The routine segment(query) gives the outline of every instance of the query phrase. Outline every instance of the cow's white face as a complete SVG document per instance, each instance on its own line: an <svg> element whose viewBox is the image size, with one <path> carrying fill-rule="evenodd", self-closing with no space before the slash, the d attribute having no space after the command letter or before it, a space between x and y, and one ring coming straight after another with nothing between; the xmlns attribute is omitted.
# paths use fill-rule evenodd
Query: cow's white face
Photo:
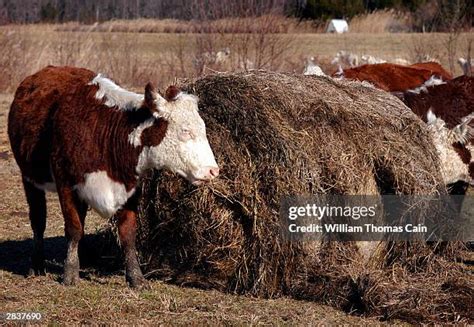
<svg viewBox="0 0 474 327"><path fill-rule="evenodd" d="M150 168L162 169L163 168L169 170L182 176L195 185L211 180L218 176L219 170L212 150L207 139L205 123L198 113L198 100L195 96L183 93L175 88L169 89L167 91L166 99L155 93L152 96L156 105L154 114L156 121L149 129L160 128L159 125L166 125L166 130L164 135L158 144L144 144L144 148L142 152L140 160L146 162L146 166ZM147 94L145 94L145 102L147 98Z"/></svg>
<svg viewBox="0 0 474 327"><path fill-rule="evenodd" d="M469 173L469 162L464 162L460 155L455 151L454 144L459 144L467 147L469 152L471 147L467 145L470 135L469 131L470 129L469 124L474 117L469 116L464 118L462 123L456 126L451 130L447 128L444 121L433 114L431 110L429 110L427 116L428 127L432 135L433 141L440 160L442 177L445 185L451 184L459 181L463 181L469 183L473 183Z"/></svg>

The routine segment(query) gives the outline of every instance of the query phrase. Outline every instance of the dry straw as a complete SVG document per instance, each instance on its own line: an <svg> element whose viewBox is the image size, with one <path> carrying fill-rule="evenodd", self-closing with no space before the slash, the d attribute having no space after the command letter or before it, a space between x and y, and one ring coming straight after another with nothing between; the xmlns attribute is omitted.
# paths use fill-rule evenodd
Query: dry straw
<svg viewBox="0 0 474 327"><path fill-rule="evenodd" d="M324 193L343 194L434 194L445 191L439 184L438 160L425 125L397 99L387 93L357 82L344 82L322 77L289 75L259 71L248 73L213 75L186 84L186 89L200 97L201 115L207 124L208 136L223 174L210 186L196 188L167 173L154 173L143 181L143 195L138 243L141 256L149 275L182 285L194 286L265 297L289 296L319 301L353 312L387 319L398 318L410 321L439 321L472 320L472 282L452 259L460 250L458 244L427 245L416 243L372 243L376 248L363 255L360 244L331 242L286 242L280 235L278 217L280 196L288 195Z"/></svg>

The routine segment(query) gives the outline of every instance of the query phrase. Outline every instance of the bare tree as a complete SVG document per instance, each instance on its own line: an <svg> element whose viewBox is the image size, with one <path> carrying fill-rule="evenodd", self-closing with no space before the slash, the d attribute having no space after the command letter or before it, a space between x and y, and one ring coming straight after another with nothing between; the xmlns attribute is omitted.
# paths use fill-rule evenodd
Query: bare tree
<svg viewBox="0 0 474 327"><path fill-rule="evenodd" d="M445 28L448 32L448 34L444 42L444 45L447 52L448 62L451 73L454 73L458 41L465 24L466 12L468 8L468 0L438 0L440 20L439 24Z"/></svg>

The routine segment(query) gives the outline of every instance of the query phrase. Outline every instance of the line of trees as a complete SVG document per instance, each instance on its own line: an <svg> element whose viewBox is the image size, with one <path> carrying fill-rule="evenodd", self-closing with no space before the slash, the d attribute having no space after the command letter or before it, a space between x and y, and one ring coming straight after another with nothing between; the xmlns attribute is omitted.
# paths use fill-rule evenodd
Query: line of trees
<svg viewBox="0 0 474 327"><path fill-rule="evenodd" d="M472 24L472 18L474 14L473 0L103 0L99 1L93 0L0 0L0 24L11 23L61 22L76 21L87 23L98 22L113 19L155 18L198 19L216 19L231 16L238 16L242 17L270 13L275 13L309 19L325 20L329 18L350 18L356 15L374 10L392 8L410 11L415 14L415 19L423 20L422 24L435 24L436 15L427 16L430 11L449 13L462 7L464 23Z"/></svg>
<svg viewBox="0 0 474 327"><path fill-rule="evenodd" d="M99 1L93 0L0 0L0 23L21 23L78 21L88 23L113 19L157 18L194 19L217 19L226 16L245 16L249 14L258 15L273 12L284 14L285 9L292 0L226 0L222 1L216 0L103 0Z"/></svg>

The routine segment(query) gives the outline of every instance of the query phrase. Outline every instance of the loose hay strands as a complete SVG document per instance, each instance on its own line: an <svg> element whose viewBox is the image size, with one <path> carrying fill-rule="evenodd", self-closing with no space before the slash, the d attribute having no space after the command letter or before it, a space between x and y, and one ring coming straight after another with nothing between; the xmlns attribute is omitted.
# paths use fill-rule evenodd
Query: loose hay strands
<svg viewBox="0 0 474 327"><path fill-rule="evenodd" d="M139 252L150 275L180 284L267 297L285 295L327 303L348 311L386 318L399 318L411 321L440 321L471 320L468 301L472 303L472 283L452 259L460 247L452 244L436 251L430 246L418 243L373 243L369 258L363 256L358 242L289 242L282 239L278 218L280 197L287 195L328 194L442 194L437 157L427 130L423 123L395 97L362 83L332 80L324 77L288 75L259 71L247 73L207 76L184 86L188 91L199 96L201 114L207 125L208 137L223 173L212 185L196 188L168 173L154 173L143 180L143 195L139 226Z"/></svg>

